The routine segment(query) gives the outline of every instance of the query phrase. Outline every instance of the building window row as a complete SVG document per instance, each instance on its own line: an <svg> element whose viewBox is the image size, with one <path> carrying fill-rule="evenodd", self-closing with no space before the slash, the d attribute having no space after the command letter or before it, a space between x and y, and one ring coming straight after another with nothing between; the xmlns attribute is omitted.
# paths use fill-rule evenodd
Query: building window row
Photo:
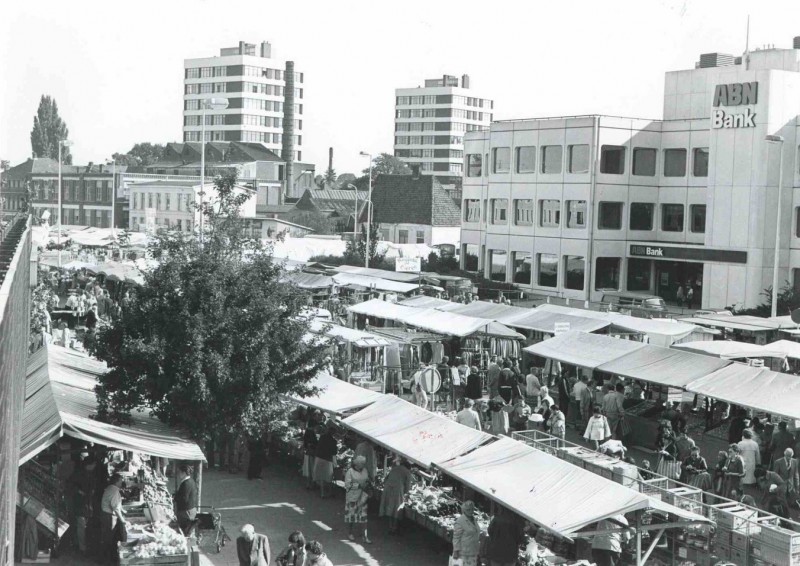
<svg viewBox="0 0 800 566"><path fill-rule="evenodd" d="M662 176L667 177L683 177L687 176L688 156L689 151L685 148L667 148L662 151ZM658 153L657 148L633 147L632 158L631 174L636 176L656 177ZM601 149L600 164L600 172L607 174L624 174L626 170L626 154L627 150L626 146L603 145ZM709 151L707 147L692 148L692 177L708 177Z"/></svg>
<svg viewBox="0 0 800 566"><path fill-rule="evenodd" d="M510 253L505 250L487 249L486 264L489 278L496 281L509 282L508 272L510 267L511 272L510 282L526 286L534 284L541 287L558 288L559 270L563 265L563 285L565 289L576 290L583 290L585 285L586 261L584 256L566 255L560 258L557 254L547 253L535 253L515 251ZM464 269L468 271L477 272L479 268L478 261L478 245L466 244L461 247L464 260ZM533 261L535 257L535 266Z"/></svg>
<svg viewBox="0 0 800 566"><path fill-rule="evenodd" d="M396 97L396 106L419 105L450 104L459 104L465 106L493 109L493 101L484 99L454 95L418 95L414 96L400 96Z"/></svg>
<svg viewBox="0 0 800 566"><path fill-rule="evenodd" d="M395 136L395 145L463 145L463 137L457 136Z"/></svg>
<svg viewBox="0 0 800 566"><path fill-rule="evenodd" d="M185 85L185 94L201 94L222 93L227 92L227 83L223 82L217 82L213 83L210 82L206 83L189 84Z"/></svg>
<svg viewBox="0 0 800 566"><path fill-rule="evenodd" d="M173 197L172 193L145 192L133 191L131 199L131 210L145 210L148 208L159 210L169 211L173 210L173 205L175 211L190 211L190 195L186 193L179 193Z"/></svg>
<svg viewBox="0 0 800 566"><path fill-rule="evenodd" d="M220 77L227 76L227 66L217 66L215 67L199 67L189 68L185 70L185 78L190 79Z"/></svg>
<svg viewBox="0 0 800 566"><path fill-rule="evenodd" d="M629 229L633 231L652 231L654 227L656 211L655 203L634 202L629 204ZM598 215L597 228L601 230L620 230L623 226L624 206L622 202L615 202L603 201L598 204ZM661 205L661 230L667 232L683 232L685 223L685 208L684 204L666 203ZM706 215L706 205L695 204L689 206L689 232L694 233L705 233Z"/></svg>
<svg viewBox="0 0 800 566"><path fill-rule="evenodd" d="M234 76L247 76L278 80L284 80L285 76L285 70L245 65L246 66L238 65L234 66L196 67L185 69L185 79L191 79ZM299 83L304 83L304 73L300 72L295 72L295 81Z"/></svg>
<svg viewBox="0 0 800 566"><path fill-rule="evenodd" d="M70 203L91 202L111 202L112 190L110 180L92 180L62 179L62 201ZM31 183L32 197L33 201L44 201L58 198L58 181L54 179L35 180Z"/></svg>

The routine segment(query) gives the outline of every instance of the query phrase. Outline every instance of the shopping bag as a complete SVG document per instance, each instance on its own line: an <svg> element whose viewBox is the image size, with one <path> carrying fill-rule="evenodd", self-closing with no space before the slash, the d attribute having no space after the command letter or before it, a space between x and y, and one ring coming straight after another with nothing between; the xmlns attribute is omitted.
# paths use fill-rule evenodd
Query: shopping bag
<svg viewBox="0 0 800 566"><path fill-rule="evenodd" d="M620 424L621 430L621 435L623 438L627 436L631 433L632 430L627 418L623 417Z"/></svg>
<svg viewBox="0 0 800 566"><path fill-rule="evenodd" d="M662 456L659 460L657 468L657 473L668 478L677 480L679 478L681 471L681 467L680 462L673 460L667 460Z"/></svg>
<svg viewBox="0 0 800 566"><path fill-rule="evenodd" d="M463 562L462 558L456 559L451 556L449 558L448 566L463 566Z"/></svg>

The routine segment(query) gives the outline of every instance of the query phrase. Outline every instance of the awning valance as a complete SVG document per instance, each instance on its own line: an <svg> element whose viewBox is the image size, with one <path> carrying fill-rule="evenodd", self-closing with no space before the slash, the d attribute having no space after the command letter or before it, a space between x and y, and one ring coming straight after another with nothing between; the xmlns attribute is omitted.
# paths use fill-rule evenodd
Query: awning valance
<svg viewBox="0 0 800 566"><path fill-rule="evenodd" d="M379 400L343 420L343 425L389 450L396 452L418 465L428 469L432 463L442 462L466 453L493 439L491 435L460 424L446 417L433 413L393 395L383 395Z"/></svg>
<svg viewBox="0 0 800 566"><path fill-rule="evenodd" d="M643 343L576 331L571 331L524 348L524 351L535 355L586 368L593 369L603 364L644 347Z"/></svg>
<svg viewBox="0 0 800 566"><path fill-rule="evenodd" d="M23 414L23 428L20 452L20 465L30 459L64 435L120 449L141 452L155 456L179 460L205 460L203 453L195 442L179 436L174 430L142 411L132 412L132 426L117 426L97 421L92 418L97 411L97 401L95 391L98 376L108 371L105 364L78 352L50 344L40 349L29 358L26 382L26 396Z"/></svg>
<svg viewBox="0 0 800 566"><path fill-rule="evenodd" d="M796 359L800 359L800 343L789 340L780 340L766 345L765 347L772 351L776 351L780 352L789 358Z"/></svg>
<svg viewBox="0 0 800 566"><path fill-rule="evenodd" d="M381 393L369 390L340 380L326 373L320 373L307 384L311 387L317 388L321 391L317 395L306 397L290 396L289 398L301 404L327 412L341 414L364 407L384 397Z"/></svg>

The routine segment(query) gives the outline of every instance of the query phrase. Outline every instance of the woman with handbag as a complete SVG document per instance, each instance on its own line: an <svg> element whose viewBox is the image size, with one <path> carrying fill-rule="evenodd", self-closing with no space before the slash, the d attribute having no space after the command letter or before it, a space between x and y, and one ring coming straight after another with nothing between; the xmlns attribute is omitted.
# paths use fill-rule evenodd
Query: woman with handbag
<svg viewBox="0 0 800 566"><path fill-rule="evenodd" d="M729 497L733 490L741 492L741 482L745 475L745 463L740 453L740 449L738 444L731 444L729 448L727 465L722 470L725 476L725 483L723 496Z"/></svg>
<svg viewBox="0 0 800 566"><path fill-rule="evenodd" d="M453 552L451 560L451 564L459 564L462 566L478 566L478 558L480 546L481 532L474 517L475 506L472 501L468 500L463 503L461 508L462 512L460 516L455 520L452 540Z"/></svg>
<svg viewBox="0 0 800 566"><path fill-rule="evenodd" d="M672 440L665 440L671 437L665 437L664 441L659 442L660 447L659 452L659 459L657 467L657 473L668 478L676 480L679 478L681 471L681 463L677 458L677 448Z"/></svg>
<svg viewBox="0 0 800 566"><path fill-rule="evenodd" d="M723 495L725 480L725 472L723 471L728 465L728 453L725 451L718 451L718 460L713 471L713 492L718 495Z"/></svg>
<svg viewBox="0 0 800 566"><path fill-rule="evenodd" d="M594 443L595 450L599 450L600 443L611 436L611 432L607 418L602 413L600 405L595 405L593 409L593 414L589 420L583 436L586 440Z"/></svg>
<svg viewBox="0 0 800 566"><path fill-rule="evenodd" d="M320 485L320 490L321 498L326 499L326 486L332 482L333 478L336 456L338 452L338 447L336 439L334 436L335 425L329 425L322 430L315 452L315 456L313 474L313 481Z"/></svg>
<svg viewBox="0 0 800 566"><path fill-rule="evenodd" d="M367 534L367 506L369 498L369 475L365 467L367 459L363 456L355 456L351 463L351 467L347 470L344 481L346 493L345 514L344 520L348 527L349 532L348 539L355 542L354 529L355 524L363 525L363 542L368 544L372 543Z"/></svg>

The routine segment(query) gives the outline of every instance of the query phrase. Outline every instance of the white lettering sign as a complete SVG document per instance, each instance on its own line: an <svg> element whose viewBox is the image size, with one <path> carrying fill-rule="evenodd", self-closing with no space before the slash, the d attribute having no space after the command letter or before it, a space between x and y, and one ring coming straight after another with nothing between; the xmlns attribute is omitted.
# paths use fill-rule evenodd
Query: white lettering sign
<svg viewBox="0 0 800 566"><path fill-rule="evenodd" d="M398 272L421 272L421 258L418 257L414 258L396 257L395 270Z"/></svg>
<svg viewBox="0 0 800 566"><path fill-rule="evenodd" d="M713 110L711 118L712 129L746 128L755 127L754 119L757 114L748 108L744 113L738 114L732 114L728 113L723 110Z"/></svg>

